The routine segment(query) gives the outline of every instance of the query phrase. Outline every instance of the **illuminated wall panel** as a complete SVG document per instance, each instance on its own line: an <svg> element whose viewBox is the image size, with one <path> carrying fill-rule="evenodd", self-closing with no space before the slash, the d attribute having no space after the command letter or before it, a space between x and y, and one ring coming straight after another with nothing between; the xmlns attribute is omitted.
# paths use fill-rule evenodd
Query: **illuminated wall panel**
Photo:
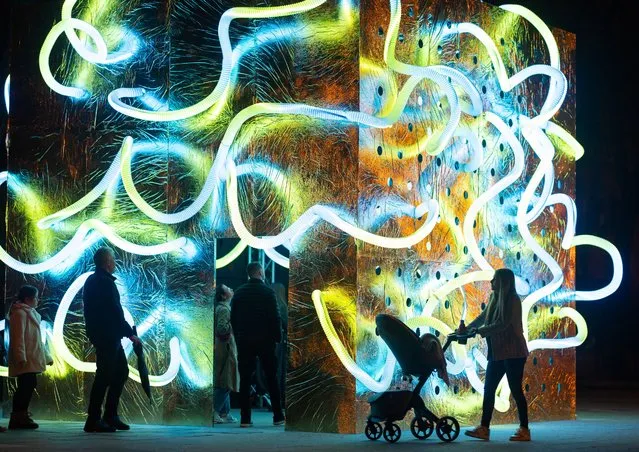
<svg viewBox="0 0 639 452"><path fill-rule="evenodd" d="M347 349L353 352L355 348L355 296L357 292L356 248L354 240L338 228L320 221L303 236L293 242L289 289L289 332L291 344L290 372L287 383L287 428L297 430L354 432L355 422L354 400L355 396L355 381L332 350L318 319L311 297L312 291L320 288L335 293L326 302L337 333ZM359 92L358 40L359 34L357 15L326 3L309 15L309 32L315 45L299 40L292 41L291 62L294 74L290 97L297 102L343 110L357 111ZM287 155L297 155L296 160L282 166L290 169L290 179L295 190L291 197L291 208L300 213L316 204L338 207L345 217L357 221L357 186L354 180L358 170L358 127L354 124L324 120L302 121L296 118L299 125L286 134L294 137L285 147ZM272 146L275 155L279 146ZM298 214L289 217L292 221Z"/></svg>
<svg viewBox="0 0 639 452"><path fill-rule="evenodd" d="M489 284L481 283L452 290L437 290L459 276L476 271L505 266L512 268L533 291L545 285L552 275L518 232L516 206L540 161L531 146L522 139L525 167L510 184L485 203L481 197L516 166L510 145L482 112L496 112L507 123L521 116L532 116L543 105L549 89L548 77L534 76L508 90L500 84L495 70L501 58L508 78L526 67L551 60L541 32L520 16L476 2L461 4L457 2L393 2L366 0L360 3L361 25L361 76L360 109L379 116L391 110L404 88L411 86L406 106L398 120L388 129L367 128L360 132L360 189L359 218L361 227L386 236L404 236L414 232L425 221L422 208L431 198L439 202L439 221L428 238L409 250L390 251L364 245L359 251L359 313L358 330L358 362L372 374L384 364L383 351L373 334L375 314L390 311L405 319L432 316L450 328L477 315L490 294ZM575 417L574 349L562 350L561 357L549 350L534 351L528 365L524 384L531 403L531 419ZM424 395L440 415L450 414L467 423L477 423L481 409L481 356L485 342L476 340L466 348L471 369L458 368L449 387L434 376L426 386ZM574 36L557 30L558 56L567 78L568 91L555 121L574 134ZM528 317L531 328L529 337L559 338L575 335L574 323L558 318L556 303L538 302ZM561 232L566 229L565 209L548 210L529 225L533 237L549 248L561 249ZM574 198L574 157L558 152L552 160L556 189ZM360 385L358 389L363 421L372 387ZM558 255L561 268L574 269L574 249ZM574 272L567 270L563 291L574 289ZM515 410L496 416L497 421L514 421ZM451 122L456 124L449 140L439 139ZM480 39L484 32L495 49L490 54ZM456 90L451 94L441 82L442 73ZM395 42L395 63L390 60L389 42ZM434 329L443 338L450 330Z"/></svg>
<svg viewBox="0 0 639 452"><path fill-rule="evenodd" d="M155 401L149 405L132 370L121 413L136 422L208 425L212 412L214 270L230 263L246 246L261 249L280 266L289 267L289 338L291 349L286 400L288 430L359 432L368 411L367 397L394 386L402 373L374 331L374 316L385 311L397 315L410 326L446 337L464 317L469 322L487 301L493 269L505 266L515 271L531 353L524 380L533 420L575 416L575 349L587 336L585 321L574 308L576 300L598 300L617 290L621 277L621 260L613 245L592 235L575 236L575 161L585 152L575 139L575 35L546 27L533 12L519 7L493 7L478 1L401 2L393 0L271 2L199 1L69 1L42 5L37 22L23 8L14 10L10 92L9 169L0 178L9 193L7 247L0 255L7 268L6 294L10 297L25 280L41 288L47 339L57 363L45 374L32 409L39 418L82 419L93 375L94 357L84 334L79 293L96 246L109 242L116 250L123 303L146 341ZM433 376L422 390L428 406L438 414L454 415L464 423L475 423L479 415L485 365L485 342L476 340L447 352L450 387ZM597 246L610 254L615 268L609 285L591 293L575 291L575 245ZM506 383L497 398L498 422L515 420ZM216 238L239 237L241 242L232 252L216 253Z"/></svg>

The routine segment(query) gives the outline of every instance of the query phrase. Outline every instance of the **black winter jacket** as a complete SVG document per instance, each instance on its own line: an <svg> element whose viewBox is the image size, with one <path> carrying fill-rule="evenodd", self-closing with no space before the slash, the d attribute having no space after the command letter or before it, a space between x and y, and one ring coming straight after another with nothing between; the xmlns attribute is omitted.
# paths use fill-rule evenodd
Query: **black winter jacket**
<svg viewBox="0 0 639 452"><path fill-rule="evenodd" d="M126 322L120 300L120 296L114 281L115 277L99 267L92 275L88 277L84 285L83 292L85 325L87 335L91 343L96 346L107 346L118 343L124 337L129 337L133 335L132 327Z"/></svg>
<svg viewBox="0 0 639 452"><path fill-rule="evenodd" d="M275 294L273 290L260 280L251 278L248 282L239 287L234 294L231 305L231 323L236 341L271 341L275 343L280 342L282 338L281 331L281 321Z"/></svg>

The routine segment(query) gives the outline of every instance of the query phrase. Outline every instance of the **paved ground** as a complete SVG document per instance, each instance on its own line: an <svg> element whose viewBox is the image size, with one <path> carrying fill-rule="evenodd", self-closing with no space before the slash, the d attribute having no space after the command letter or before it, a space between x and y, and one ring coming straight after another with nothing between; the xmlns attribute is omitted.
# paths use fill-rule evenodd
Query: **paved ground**
<svg viewBox="0 0 639 452"><path fill-rule="evenodd" d="M253 429L241 429L237 426L208 428L172 427L136 425L131 432L89 435L82 432L82 423L42 422L40 430L33 432L20 432L12 431L0 434L0 451L87 450L120 451L181 451L212 450L239 451L247 450L260 451L287 451L390 450L407 451L428 449L439 450L497 450L556 451L607 450L611 451L632 450L639 451L639 394L619 391L597 391L589 395L587 399L578 401L578 420L540 423L532 424L533 442L514 444L507 440L515 426L496 426L492 428L492 438L490 442L483 442L460 436L455 442L447 444L440 441L434 436L424 441L417 441L408 431L404 432L399 442L391 445L382 440L375 442L367 440L363 434L353 435L319 434L285 432L282 427L273 427L270 423L270 413L255 413L254 418L256 425Z"/></svg>

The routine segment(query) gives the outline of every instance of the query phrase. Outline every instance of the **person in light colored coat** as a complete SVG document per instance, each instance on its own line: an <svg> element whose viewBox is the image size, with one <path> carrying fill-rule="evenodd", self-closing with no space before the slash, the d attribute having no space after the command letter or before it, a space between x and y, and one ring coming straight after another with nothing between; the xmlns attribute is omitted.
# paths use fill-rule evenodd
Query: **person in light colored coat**
<svg viewBox="0 0 639 452"><path fill-rule="evenodd" d="M36 375L45 371L47 364L54 364L51 359L42 340L42 335L40 326L41 316L36 310L38 303L38 289L32 286L26 285L20 288L17 296L17 300L11 307L9 315L10 337L8 367L10 377L17 377L17 388L13 396L13 409L8 429L37 429L39 425L31 419L28 409L32 396L37 384Z"/></svg>
<svg viewBox="0 0 639 452"><path fill-rule="evenodd" d="M216 289L214 318L215 322L214 331L215 335L214 342L214 369L215 375L214 388L214 417L213 422L217 424L238 422L230 413L230 391L239 392L239 376L237 356L237 348L231 325L231 309L230 302L233 295L233 290L222 284Z"/></svg>

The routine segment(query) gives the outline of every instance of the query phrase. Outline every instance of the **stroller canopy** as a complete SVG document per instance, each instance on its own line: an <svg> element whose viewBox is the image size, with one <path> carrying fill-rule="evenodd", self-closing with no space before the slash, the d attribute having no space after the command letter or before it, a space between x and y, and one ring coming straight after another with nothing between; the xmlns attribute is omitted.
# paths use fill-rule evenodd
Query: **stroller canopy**
<svg viewBox="0 0 639 452"><path fill-rule="evenodd" d="M376 318L377 334L382 338L396 358L404 373L419 377L428 377L436 369L439 375L447 384L449 383L444 354L439 340L433 334L425 334L420 337L399 319L393 316L385 314L379 314Z"/></svg>

